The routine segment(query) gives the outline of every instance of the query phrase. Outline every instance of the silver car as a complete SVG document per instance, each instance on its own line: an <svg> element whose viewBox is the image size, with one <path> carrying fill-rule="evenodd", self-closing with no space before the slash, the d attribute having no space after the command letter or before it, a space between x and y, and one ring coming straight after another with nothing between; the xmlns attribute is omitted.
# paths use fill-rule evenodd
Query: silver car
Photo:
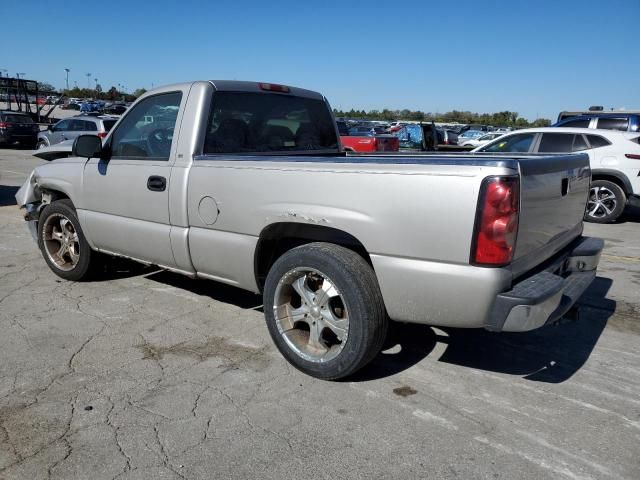
<svg viewBox="0 0 640 480"><path fill-rule="evenodd" d="M102 115L98 116L94 115L81 115L61 120L44 131L38 132L37 149L41 149L68 140L72 140L80 135L87 134L97 135L101 138L105 138L108 133L118 120L117 117Z"/></svg>

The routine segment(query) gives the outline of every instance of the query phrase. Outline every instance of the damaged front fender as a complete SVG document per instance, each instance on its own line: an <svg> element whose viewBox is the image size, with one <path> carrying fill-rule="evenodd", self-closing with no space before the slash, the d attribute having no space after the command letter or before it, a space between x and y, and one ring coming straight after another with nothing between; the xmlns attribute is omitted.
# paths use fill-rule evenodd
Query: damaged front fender
<svg viewBox="0 0 640 480"><path fill-rule="evenodd" d="M19 207L26 210L24 217L33 240L37 243L37 224L40 212L43 205L43 195L37 184L37 178L34 170L15 195L16 201Z"/></svg>
<svg viewBox="0 0 640 480"><path fill-rule="evenodd" d="M21 209L32 203L41 201L42 195L38 187L37 182L37 178L34 170L25 182L18 191L15 196L17 204Z"/></svg>

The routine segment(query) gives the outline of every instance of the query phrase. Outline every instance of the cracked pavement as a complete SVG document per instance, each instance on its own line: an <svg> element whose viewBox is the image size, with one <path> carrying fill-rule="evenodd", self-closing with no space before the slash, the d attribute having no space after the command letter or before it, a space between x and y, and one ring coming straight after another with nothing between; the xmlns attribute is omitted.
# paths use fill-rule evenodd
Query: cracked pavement
<svg viewBox="0 0 640 480"><path fill-rule="evenodd" d="M584 306L579 320L525 334L506 334L395 325L385 350L371 366L347 382L324 382L305 376L288 365L274 348L263 323L260 297L210 281L197 281L119 260L113 262L102 282L66 283L50 272L32 240L11 197L33 167L43 162L22 151L0 150L0 479L150 479L260 478L265 479L336 478L407 478L640 479L640 305L640 212L631 212L617 225L585 225L586 233L607 239L597 281L579 302Z"/></svg>

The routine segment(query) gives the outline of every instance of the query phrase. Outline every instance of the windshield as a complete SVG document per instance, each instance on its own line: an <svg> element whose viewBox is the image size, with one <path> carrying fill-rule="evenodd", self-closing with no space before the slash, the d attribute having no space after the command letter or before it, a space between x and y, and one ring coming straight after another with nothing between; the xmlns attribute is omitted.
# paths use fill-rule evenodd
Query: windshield
<svg viewBox="0 0 640 480"><path fill-rule="evenodd" d="M252 153L309 151L320 150L338 150L338 142L335 126L327 104L321 100L269 93L227 92L218 92L213 95L212 105L205 142L204 153Z"/></svg>

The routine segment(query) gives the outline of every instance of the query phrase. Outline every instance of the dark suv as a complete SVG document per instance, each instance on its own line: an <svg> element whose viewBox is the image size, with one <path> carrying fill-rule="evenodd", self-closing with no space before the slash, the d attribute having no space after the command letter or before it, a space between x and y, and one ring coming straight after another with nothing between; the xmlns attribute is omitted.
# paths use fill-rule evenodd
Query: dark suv
<svg viewBox="0 0 640 480"><path fill-rule="evenodd" d="M640 131L640 115L636 114L627 114L619 112L615 113L594 113L572 116L565 116L552 126L553 127L587 128L612 130L636 132Z"/></svg>
<svg viewBox="0 0 640 480"><path fill-rule="evenodd" d="M30 115L24 113L9 111L0 111L0 145L11 145L17 143L31 149L35 148L39 127L33 120Z"/></svg>

